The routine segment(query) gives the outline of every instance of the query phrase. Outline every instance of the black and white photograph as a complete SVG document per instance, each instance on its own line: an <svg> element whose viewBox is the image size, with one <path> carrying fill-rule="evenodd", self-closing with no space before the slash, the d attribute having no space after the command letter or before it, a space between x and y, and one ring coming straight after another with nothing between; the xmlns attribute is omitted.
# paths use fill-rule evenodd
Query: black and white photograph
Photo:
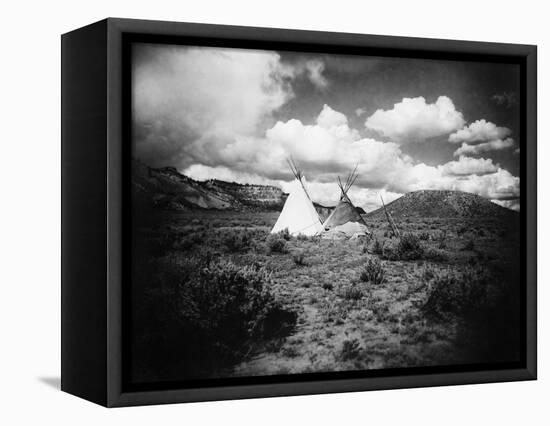
<svg viewBox="0 0 550 426"><path fill-rule="evenodd" d="M265 2L206 0L197 2L102 0L87 3L26 1L3 4L2 131L2 254L0 312L2 328L2 405L0 425L145 426L179 423L222 426L355 425L367 422L391 426L539 425L548 417L550 335L542 325L550 323L547 256L550 251L550 202L545 183L550 180L550 132L545 119L550 112L550 93L544 80L550 73L550 33L543 3L530 0L506 4L471 0L445 4L431 0L321 3L313 0Z"/></svg>
<svg viewBox="0 0 550 426"><path fill-rule="evenodd" d="M147 43L132 44L131 233L131 381L142 383L420 367L511 363L520 361L520 133L520 69L518 64L330 54Z"/></svg>

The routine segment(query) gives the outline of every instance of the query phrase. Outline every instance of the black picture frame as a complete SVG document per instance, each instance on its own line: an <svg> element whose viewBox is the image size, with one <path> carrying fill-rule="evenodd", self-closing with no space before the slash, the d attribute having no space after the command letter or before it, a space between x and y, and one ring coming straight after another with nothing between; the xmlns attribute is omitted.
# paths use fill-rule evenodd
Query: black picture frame
<svg viewBox="0 0 550 426"><path fill-rule="evenodd" d="M274 29L110 18L62 35L62 382L62 390L108 407L214 400L437 386L536 379L536 221L537 46ZM521 164L520 171L522 244L521 257L523 284L522 300L523 318L522 328L523 354L521 362L513 365L484 365L384 370L380 371L333 373L218 380L207 383L162 383L135 387L125 379L127 356L125 349L128 321L125 295L129 291L126 265L128 261L128 201L130 113L129 45L134 41L174 42L186 44L349 54L519 63L521 70Z"/></svg>

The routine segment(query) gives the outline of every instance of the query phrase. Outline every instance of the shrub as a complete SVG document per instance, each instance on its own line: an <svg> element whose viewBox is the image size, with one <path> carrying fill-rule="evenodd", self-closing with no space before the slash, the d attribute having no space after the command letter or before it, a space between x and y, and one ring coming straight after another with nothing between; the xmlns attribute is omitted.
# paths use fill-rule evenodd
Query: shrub
<svg viewBox="0 0 550 426"><path fill-rule="evenodd" d="M424 251L423 247L421 246L419 238L413 234L407 233L402 236L399 240L397 246L385 248L383 251L382 258L389 260L402 260L406 261L411 260L416 260L422 258Z"/></svg>
<svg viewBox="0 0 550 426"><path fill-rule="evenodd" d="M241 339L256 333L267 313L278 306L264 284L269 284L271 280L270 273L258 266L240 266L228 261L201 260L203 262L191 261L183 267L185 273L178 281L175 287L175 309L179 318L195 324L198 328L206 330L220 339L234 338Z"/></svg>
<svg viewBox="0 0 550 426"><path fill-rule="evenodd" d="M361 354L361 346L358 339L348 339L343 342L342 348L340 352L340 357L342 361L347 361L357 359Z"/></svg>
<svg viewBox="0 0 550 426"><path fill-rule="evenodd" d="M487 271L479 267L472 267L463 272L458 272L450 270L435 275L431 283L430 289L426 300L422 308L426 313L438 318L446 318L450 315L464 316L481 308L489 304L492 290L491 279Z"/></svg>
<svg viewBox="0 0 550 426"><path fill-rule="evenodd" d="M420 243L418 238L413 234L407 233L409 234L405 234L401 237L397 246L397 250L399 257L403 260L413 260L421 258L423 253L423 249Z"/></svg>
<svg viewBox="0 0 550 426"><path fill-rule="evenodd" d="M322 285L322 287L323 289L328 291L332 291L334 287L332 283L326 282L325 281Z"/></svg>
<svg viewBox="0 0 550 426"><path fill-rule="evenodd" d="M294 263L298 266L304 266L306 265L305 258L305 254L304 250L296 250L292 255Z"/></svg>
<svg viewBox="0 0 550 426"><path fill-rule="evenodd" d="M419 239L425 241L429 240L430 236L430 234L428 232L424 231L419 234Z"/></svg>
<svg viewBox="0 0 550 426"><path fill-rule="evenodd" d="M285 253L289 250L287 250L287 245L286 240L277 234L272 234L268 237L267 241L268 247L270 252L275 253Z"/></svg>
<svg viewBox="0 0 550 426"><path fill-rule="evenodd" d="M426 315L438 320L449 321L458 325L455 340L458 347L465 348L467 355L471 360L492 362L519 358L520 335L519 319L521 304L519 298L520 293L518 283L520 271L507 269L493 269L479 265L470 265L463 271L447 271L436 275L430 283L426 299L421 308Z"/></svg>
<svg viewBox="0 0 550 426"><path fill-rule="evenodd" d="M297 314L285 308L270 292L271 275L267 270L255 265L241 266L212 256L186 257L167 256L146 267L137 264L134 297L138 298L135 320L136 329L135 336L139 357L136 361L145 368L158 372L160 365L169 378L175 373L183 377L199 377L205 374L214 374L234 362L240 362L253 345L287 334L296 323Z"/></svg>
<svg viewBox="0 0 550 426"><path fill-rule="evenodd" d="M247 230L230 230L232 231L227 231L227 233L223 235L222 240L223 243L229 252L236 252L243 251L249 248L251 244L252 240L251 232Z"/></svg>
<svg viewBox="0 0 550 426"><path fill-rule="evenodd" d="M291 239L291 235L289 232L288 228L285 228L277 233L277 235L287 241L288 241Z"/></svg>
<svg viewBox="0 0 550 426"><path fill-rule="evenodd" d="M360 275L360 279L365 282L370 282L375 285L382 284L385 280L385 272L381 263L379 259L373 258L369 258L367 262Z"/></svg>

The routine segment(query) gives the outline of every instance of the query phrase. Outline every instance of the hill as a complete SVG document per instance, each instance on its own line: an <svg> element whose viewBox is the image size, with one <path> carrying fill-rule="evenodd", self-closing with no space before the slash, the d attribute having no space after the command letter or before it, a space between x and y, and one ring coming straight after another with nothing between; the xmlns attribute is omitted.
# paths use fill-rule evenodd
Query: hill
<svg viewBox="0 0 550 426"><path fill-rule="evenodd" d="M155 208L171 210L213 209L222 210L277 211L281 210L288 195L276 186L262 185L241 184L213 179L205 181L197 181L180 173L174 167L151 168L137 160L132 160L132 192L134 199L138 202ZM319 213L326 216L330 213L330 208L313 203Z"/></svg>
<svg viewBox="0 0 550 426"><path fill-rule="evenodd" d="M494 217L496 218L515 217L519 214L511 210L500 206L478 195L459 191L427 190L421 190L409 193L386 205L387 209L395 219L426 217L457 218ZM384 208L380 208L367 214L367 218L374 219L385 219Z"/></svg>

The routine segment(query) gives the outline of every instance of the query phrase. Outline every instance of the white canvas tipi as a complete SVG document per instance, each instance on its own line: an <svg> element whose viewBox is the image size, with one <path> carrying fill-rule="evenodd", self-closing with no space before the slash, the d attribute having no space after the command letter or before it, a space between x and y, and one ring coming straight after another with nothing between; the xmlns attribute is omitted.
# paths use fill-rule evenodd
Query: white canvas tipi
<svg viewBox="0 0 550 426"><path fill-rule="evenodd" d="M289 233L294 236L301 234L308 236L313 236L323 231L323 227L316 210L305 188L305 178L297 167L293 161L289 160L289 165L296 179L292 184L290 192L276 223L270 233L276 233L288 229Z"/></svg>

